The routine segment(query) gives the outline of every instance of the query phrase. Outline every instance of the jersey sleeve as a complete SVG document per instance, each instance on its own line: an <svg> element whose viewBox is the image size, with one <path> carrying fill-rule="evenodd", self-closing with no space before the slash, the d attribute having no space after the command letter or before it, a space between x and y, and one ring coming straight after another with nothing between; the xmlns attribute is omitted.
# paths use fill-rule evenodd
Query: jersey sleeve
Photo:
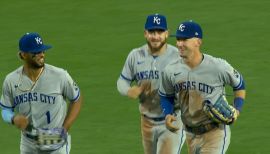
<svg viewBox="0 0 270 154"><path fill-rule="evenodd" d="M8 81L10 81L6 78L4 81L2 89L2 93L0 101L0 104L1 108L5 108L12 109L14 108L13 99L11 90L11 86Z"/></svg>
<svg viewBox="0 0 270 154"><path fill-rule="evenodd" d="M65 71L65 74L63 82L63 96L67 98L70 102L74 102L78 100L80 96L80 91L78 86L73 80L67 71L66 73Z"/></svg>
<svg viewBox="0 0 270 154"><path fill-rule="evenodd" d="M170 77L171 72L170 74L168 70L169 69L163 69L165 70L161 72L161 76L159 90L159 95L165 97L174 97L175 94L172 81Z"/></svg>
<svg viewBox="0 0 270 154"><path fill-rule="evenodd" d="M133 65L135 61L135 59L134 50L130 52L126 60L120 76L120 78L124 79L125 80L130 81L130 82L134 80L134 69Z"/></svg>
<svg viewBox="0 0 270 154"><path fill-rule="evenodd" d="M222 69L222 73L221 75L222 79L225 83L226 84L230 85L235 90L239 90L244 89L244 83L242 75L227 62L228 61L223 60L222 63L224 64L222 64L224 68Z"/></svg>

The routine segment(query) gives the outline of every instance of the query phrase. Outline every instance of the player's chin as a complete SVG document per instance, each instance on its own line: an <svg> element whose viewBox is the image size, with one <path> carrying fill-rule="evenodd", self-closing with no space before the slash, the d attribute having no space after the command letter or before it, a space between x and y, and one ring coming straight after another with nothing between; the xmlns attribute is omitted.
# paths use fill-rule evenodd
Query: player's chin
<svg viewBox="0 0 270 154"><path fill-rule="evenodd" d="M36 68L40 68L44 67L45 63L43 62L39 62L41 63L37 63L33 66Z"/></svg>
<svg viewBox="0 0 270 154"><path fill-rule="evenodd" d="M179 54L181 58L185 59L189 58L188 57L180 52L180 54Z"/></svg>
<svg viewBox="0 0 270 154"><path fill-rule="evenodd" d="M150 45L153 50L158 51L165 45L165 43L159 42L153 42L155 43L151 43L151 45Z"/></svg>
<svg viewBox="0 0 270 154"><path fill-rule="evenodd" d="M152 48L157 48L161 46L161 42L151 42L150 45Z"/></svg>

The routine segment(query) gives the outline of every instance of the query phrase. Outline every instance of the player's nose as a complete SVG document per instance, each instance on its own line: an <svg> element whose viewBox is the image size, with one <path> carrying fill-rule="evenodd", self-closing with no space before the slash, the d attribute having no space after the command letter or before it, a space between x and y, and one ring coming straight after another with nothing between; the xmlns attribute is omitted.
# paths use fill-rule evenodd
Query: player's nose
<svg viewBox="0 0 270 154"><path fill-rule="evenodd" d="M183 46L183 41L181 40L177 40L176 42L176 46L179 47Z"/></svg>
<svg viewBox="0 0 270 154"><path fill-rule="evenodd" d="M45 56L45 52L43 51L38 53L37 53L33 56L36 57L43 58Z"/></svg>

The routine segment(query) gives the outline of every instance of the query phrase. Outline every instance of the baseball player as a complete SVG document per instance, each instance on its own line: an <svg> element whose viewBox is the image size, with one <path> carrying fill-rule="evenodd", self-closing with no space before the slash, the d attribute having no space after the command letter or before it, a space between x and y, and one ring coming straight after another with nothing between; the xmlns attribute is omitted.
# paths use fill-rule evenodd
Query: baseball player
<svg viewBox="0 0 270 154"><path fill-rule="evenodd" d="M7 75L3 84L2 94L0 103L2 110L2 117L4 121L15 126L21 130L21 139L20 148L21 154L68 154L70 150L71 144L70 135L68 135L66 143L58 149L49 151L43 151L37 148L36 142L34 142L34 138L28 134L34 128L42 128L47 129L58 128L62 128L63 132L67 132L73 123L79 113L81 105L81 97L79 88L68 73L62 69L45 63L45 51L51 48L51 46L43 44L43 40L38 33L27 33L22 36L19 42L19 58L23 61L23 65ZM69 107L67 107L66 99L70 102Z"/></svg>
<svg viewBox="0 0 270 154"><path fill-rule="evenodd" d="M134 99L139 98L139 108L141 115L141 129L144 151L145 154L175 154L179 153L185 140L183 129L173 133L167 130L165 126L165 115L163 115L160 105L160 99L158 93L159 81L161 74L161 72L168 62L174 59L180 58L176 48L166 43L168 35L167 25L165 16L158 14L148 15L145 25L144 38L145 36L147 44L146 44L138 48L133 49L129 54L127 58L121 74L117 82L117 87L119 92L124 95ZM178 116L176 121L181 127L182 123L180 120L180 116ZM136 83L132 86L130 85L134 82Z"/></svg>
<svg viewBox="0 0 270 154"><path fill-rule="evenodd" d="M175 106L181 109L182 119L186 133L186 139L188 146L189 154L224 154L229 146L231 133L229 126L224 124L215 122L208 116L204 110L204 106L203 102L207 100L212 103L216 102L220 98L225 96L225 85L229 85L233 88L234 96L234 108L236 112L234 112L234 118L229 122L234 122L239 115L243 105L245 96L245 85L242 75L236 70L226 61L220 58L216 58L212 56L202 53L200 47L202 43L202 30L199 24L192 21L185 21L180 24L176 33L176 45L180 53L181 59L175 60L168 64L163 73L160 86L159 93L161 97L161 103L164 113L166 115L166 124L169 129L173 131L179 129L172 122L176 119L172 114ZM177 95L179 100L175 105L170 99Z"/></svg>

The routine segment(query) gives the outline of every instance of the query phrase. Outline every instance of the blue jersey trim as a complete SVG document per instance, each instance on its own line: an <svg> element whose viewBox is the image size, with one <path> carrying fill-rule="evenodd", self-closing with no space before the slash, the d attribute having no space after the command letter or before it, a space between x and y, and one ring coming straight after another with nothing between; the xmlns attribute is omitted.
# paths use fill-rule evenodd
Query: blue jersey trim
<svg viewBox="0 0 270 154"><path fill-rule="evenodd" d="M80 90L79 89L77 96L73 99L69 101L73 103L74 102L79 98L80 94Z"/></svg>
<svg viewBox="0 0 270 154"><path fill-rule="evenodd" d="M12 109L13 111L14 107L12 107L6 106L0 102L0 107L3 108Z"/></svg>
<svg viewBox="0 0 270 154"><path fill-rule="evenodd" d="M227 134L226 129L226 125L222 125L224 126L224 133L225 135L223 140L224 142L222 148L222 153L220 154L224 154L225 147Z"/></svg>
<svg viewBox="0 0 270 154"><path fill-rule="evenodd" d="M124 79L129 81L132 82L134 80L130 79L129 79L122 74L120 76Z"/></svg>
<svg viewBox="0 0 270 154"><path fill-rule="evenodd" d="M180 145L177 153L180 153L182 148L182 146L184 142L184 137L185 133L184 135L184 130L182 126L181 133Z"/></svg>
<svg viewBox="0 0 270 154"><path fill-rule="evenodd" d="M69 146L67 141L66 146L66 154L69 154L69 151L68 148L69 150L68 146ZM68 138L68 137L67 136L67 138Z"/></svg>
<svg viewBox="0 0 270 154"><path fill-rule="evenodd" d="M245 83L242 76L240 76L240 83L235 87L233 87L233 91L242 90L246 89L245 88Z"/></svg>

